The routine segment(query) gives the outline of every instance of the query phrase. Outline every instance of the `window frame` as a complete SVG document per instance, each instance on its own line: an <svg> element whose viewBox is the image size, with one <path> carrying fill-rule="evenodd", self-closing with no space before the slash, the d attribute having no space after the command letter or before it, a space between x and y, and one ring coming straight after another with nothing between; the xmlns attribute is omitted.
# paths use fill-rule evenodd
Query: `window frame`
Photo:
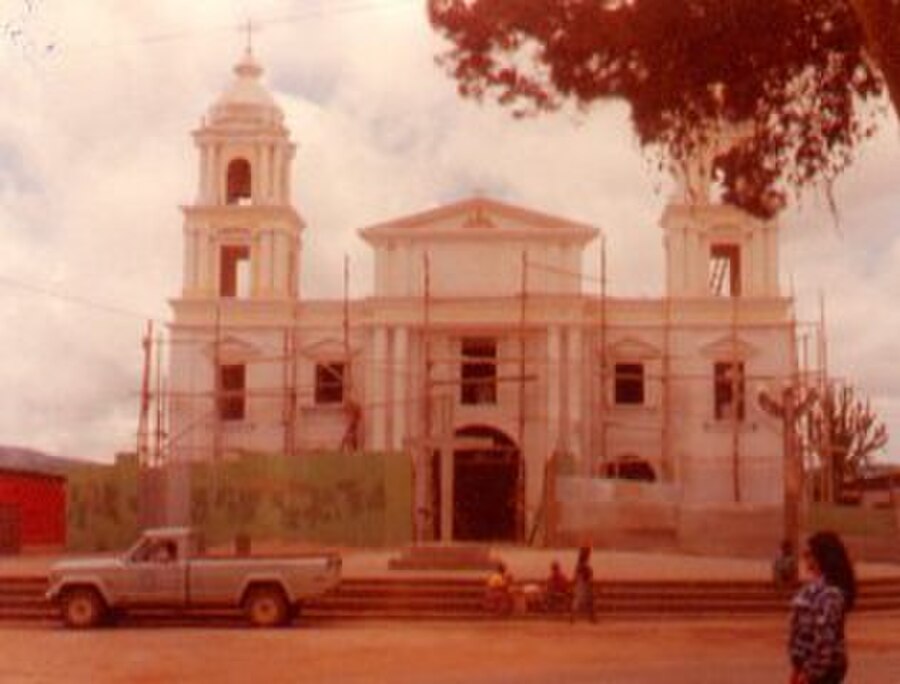
<svg viewBox="0 0 900 684"><path fill-rule="evenodd" d="M222 422L239 422L246 419L247 411L247 366L243 363L223 363L217 368L219 393L217 405L217 415Z"/></svg>
<svg viewBox="0 0 900 684"><path fill-rule="evenodd" d="M466 406L496 405L498 400L497 364L498 350L498 339L491 337L479 336L463 337L460 341L460 354L461 358L459 373L460 384L459 403Z"/></svg>
<svg viewBox="0 0 900 684"><path fill-rule="evenodd" d="M742 293L742 251L741 244L736 242L714 242L710 245L709 258L709 284L711 293L715 296L724 297L740 297ZM726 268L720 291L714 288L714 281L718 268Z"/></svg>
<svg viewBox="0 0 900 684"><path fill-rule="evenodd" d="M735 419L740 422L746 419L746 366L744 361L715 361L713 368L713 410L715 421L725 421ZM730 377L732 369L736 370L737 376L736 380ZM737 397L733 396L736 389Z"/></svg>
<svg viewBox="0 0 900 684"><path fill-rule="evenodd" d="M343 361L316 361L314 369L314 402L316 406L330 406L344 404L347 364Z"/></svg>
<svg viewBox="0 0 900 684"><path fill-rule="evenodd" d="M619 361L614 363L613 370L613 402L615 406L646 406L647 402L646 383L646 368L644 362L636 361ZM633 398L629 393L634 392ZM629 367L628 371L624 367Z"/></svg>

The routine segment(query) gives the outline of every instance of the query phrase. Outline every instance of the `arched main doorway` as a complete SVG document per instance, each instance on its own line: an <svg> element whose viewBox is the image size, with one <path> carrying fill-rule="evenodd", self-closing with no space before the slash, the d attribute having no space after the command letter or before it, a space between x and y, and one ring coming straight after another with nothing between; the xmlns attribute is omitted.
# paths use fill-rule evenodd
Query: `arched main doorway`
<svg viewBox="0 0 900 684"><path fill-rule="evenodd" d="M455 436L460 445L454 452L453 523L454 538L458 540L489 541L513 541L521 538L522 519L520 502L524 492L520 450L510 438L499 430L486 426L469 426L456 431Z"/></svg>

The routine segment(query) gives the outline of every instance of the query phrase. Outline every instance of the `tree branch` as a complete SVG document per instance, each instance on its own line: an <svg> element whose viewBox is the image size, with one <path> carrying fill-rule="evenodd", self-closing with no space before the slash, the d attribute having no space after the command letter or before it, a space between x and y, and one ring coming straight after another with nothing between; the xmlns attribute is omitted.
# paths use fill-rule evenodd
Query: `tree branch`
<svg viewBox="0 0 900 684"><path fill-rule="evenodd" d="M900 3L896 0L849 0L850 5L856 15L865 35L867 52L883 76L895 113L900 117Z"/></svg>

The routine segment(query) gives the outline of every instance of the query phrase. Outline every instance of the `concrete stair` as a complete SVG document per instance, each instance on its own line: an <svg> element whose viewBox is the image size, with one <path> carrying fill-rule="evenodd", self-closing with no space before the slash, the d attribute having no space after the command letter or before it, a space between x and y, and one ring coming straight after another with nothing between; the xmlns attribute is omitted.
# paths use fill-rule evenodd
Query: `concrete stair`
<svg viewBox="0 0 900 684"><path fill-rule="evenodd" d="M419 545L409 547L403 551L399 557L390 559L388 565L389 570L458 570L489 571L497 567L498 559L490 557L490 548L484 545L466 545L455 544L451 545Z"/></svg>
<svg viewBox="0 0 900 684"><path fill-rule="evenodd" d="M346 578L337 592L306 603L301 616L312 619L480 620L496 618L482 607L483 583L479 578L441 577L410 577ZM766 582L744 581L599 581L595 591L597 614L601 617L642 617L783 614L789 610L789 593L778 594ZM33 576L0 579L0 622L48 622L57 620L56 610L45 601L46 577ZM900 611L900 577L895 578L864 580L860 586L858 611ZM207 609L180 615L167 611L151 610L141 611L142 620L155 624L204 624L218 620L234 621L235 611ZM514 614L513 619L546 619L555 617L542 613Z"/></svg>
<svg viewBox="0 0 900 684"><path fill-rule="evenodd" d="M56 618L55 613L45 599L44 594L47 584L47 578L42 576L25 576L0 578L0 621L47 621Z"/></svg>

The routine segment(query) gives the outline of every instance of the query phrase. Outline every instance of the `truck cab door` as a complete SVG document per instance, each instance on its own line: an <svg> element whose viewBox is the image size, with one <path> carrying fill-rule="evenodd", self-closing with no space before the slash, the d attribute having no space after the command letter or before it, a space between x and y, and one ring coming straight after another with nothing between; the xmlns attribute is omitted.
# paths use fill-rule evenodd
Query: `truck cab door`
<svg viewBox="0 0 900 684"><path fill-rule="evenodd" d="M125 603L137 606L150 606L154 605L177 606L184 605L186 598L186 562L179 552L178 545L172 540L157 540L148 540L136 549L125 562L121 594Z"/></svg>

